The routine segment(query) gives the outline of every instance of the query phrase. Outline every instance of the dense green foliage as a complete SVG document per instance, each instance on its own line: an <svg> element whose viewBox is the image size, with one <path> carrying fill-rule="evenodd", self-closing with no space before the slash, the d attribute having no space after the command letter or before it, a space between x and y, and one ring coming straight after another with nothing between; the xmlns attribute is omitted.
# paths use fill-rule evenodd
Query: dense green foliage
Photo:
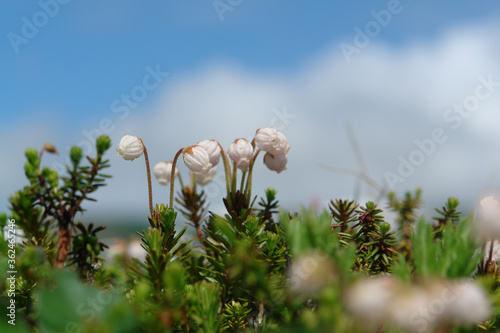
<svg viewBox="0 0 500 333"><path fill-rule="evenodd" d="M152 215L143 220L144 230L137 231L146 254L144 262L121 254L107 261L101 258L105 245L100 241L98 232L105 227L85 226L74 219L90 195L103 185L106 177L101 171L109 165L102 155L111 146L107 137L97 139L97 156L87 158L88 166L82 165L82 154L78 147L72 149L66 177L46 167L41 169L41 154L34 149L27 149L26 175L30 185L10 196L10 213L1 215L0 227L9 229L9 221L15 220L15 229L24 233L23 243L13 244L7 236L0 235L0 292L0 304L3 309L0 332L201 332L245 331L258 332L400 332L400 326L383 321L375 327L366 327L349 306L349 291L357 282L381 276L392 276L403 283L421 286L437 281L473 277L488 290L493 304L493 314L489 321L464 325L454 322L445 322L429 327L427 331L446 332L495 331L500 312L500 291L496 267L486 269L479 264L484 261L481 246L472 237L472 217L457 212L458 200L452 197L440 211L434 223L418 217L417 210L421 204L421 190L400 200L392 193L389 197L389 208L398 213L394 228L384 220L383 210L372 202L361 205L351 200L332 200L328 211L319 212L303 209L297 213L280 212L277 191L269 188L261 199L252 198L248 189L232 187L224 201L227 212L223 215L208 213L206 195L193 183L182 187L176 199L177 208L156 205ZM15 282L16 326L8 324L4 311L10 303L8 273L14 266L17 273ZM187 226L180 230L177 223L179 211L196 231L193 240L186 240ZM9 249L15 250L15 259L7 254Z"/></svg>

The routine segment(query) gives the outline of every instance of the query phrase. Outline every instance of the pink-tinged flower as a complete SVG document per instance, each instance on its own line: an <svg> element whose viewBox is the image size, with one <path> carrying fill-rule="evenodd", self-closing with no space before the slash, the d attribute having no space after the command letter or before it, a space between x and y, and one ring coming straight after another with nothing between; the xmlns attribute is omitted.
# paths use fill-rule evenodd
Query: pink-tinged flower
<svg viewBox="0 0 500 333"><path fill-rule="evenodd" d="M278 173L282 172L282 171L286 170L286 165L288 161L287 155L285 154L278 154L274 155L269 153L266 153L264 157L264 163L270 170L275 171Z"/></svg>
<svg viewBox="0 0 500 333"><path fill-rule="evenodd" d="M286 154L290 147L284 134L277 130L271 127L266 127L257 130L255 137L255 142L258 148L273 155L278 154Z"/></svg>
<svg viewBox="0 0 500 333"><path fill-rule="evenodd" d="M162 185L167 185L170 181L171 180L172 162L170 161L166 161L164 162L160 162L155 164L153 169L155 177L157 178L158 182ZM173 176L177 176L179 170L176 166L175 175Z"/></svg>
<svg viewBox="0 0 500 333"><path fill-rule="evenodd" d="M230 146L228 150L228 154L231 160L236 163L237 167L242 170L246 167L248 167L253 156L253 146L245 139L241 138L235 140Z"/></svg>
<svg viewBox="0 0 500 333"><path fill-rule="evenodd" d="M195 172L207 173L212 166L209 155L206 150L206 149L199 145L194 145L184 149L183 154L183 158L184 162L189 169Z"/></svg>
<svg viewBox="0 0 500 333"><path fill-rule="evenodd" d="M211 182L215 176L218 167L214 166L206 173L204 173L194 172L195 180L196 183L203 186Z"/></svg>
<svg viewBox="0 0 500 333"><path fill-rule="evenodd" d="M210 158L210 163L213 165L211 166L215 166L219 163L221 150L219 144L216 140L205 140L198 142L198 146L199 145L205 148Z"/></svg>
<svg viewBox="0 0 500 333"><path fill-rule="evenodd" d="M126 160L133 160L139 157L143 154L144 150L144 145L141 139L135 136L125 135L120 141L119 145L117 149L117 155L121 157Z"/></svg>
<svg viewBox="0 0 500 333"><path fill-rule="evenodd" d="M475 225L477 233L486 240L496 239L500 239L500 202L492 196L483 198L480 202L479 205L478 213L475 220Z"/></svg>

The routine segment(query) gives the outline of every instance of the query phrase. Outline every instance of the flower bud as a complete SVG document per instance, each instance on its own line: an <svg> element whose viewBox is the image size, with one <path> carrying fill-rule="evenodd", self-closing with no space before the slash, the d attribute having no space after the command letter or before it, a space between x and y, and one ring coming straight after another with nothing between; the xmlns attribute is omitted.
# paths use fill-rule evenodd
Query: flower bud
<svg viewBox="0 0 500 333"><path fill-rule="evenodd" d="M184 149L183 154L183 158L184 162L189 169L195 172L207 173L212 166L209 155L206 150L202 146L198 145L194 145Z"/></svg>
<svg viewBox="0 0 500 333"><path fill-rule="evenodd" d="M215 166L219 163L221 150L219 144L216 140L205 140L198 142L198 145L202 146L207 152L210 158L210 163L213 165L211 166Z"/></svg>
<svg viewBox="0 0 500 333"><path fill-rule="evenodd" d="M139 137L129 135L125 135L120 141L119 145L117 149L117 155L121 157L126 160L133 160L139 157L143 154L144 150L144 146L142 141Z"/></svg>
<svg viewBox="0 0 500 333"><path fill-rule="evenodd" d="M160 162L155 164L153 170L154 174L158 181L161 185L167 185L170 181L171 179L172 163L171 161L167 161L163 162ZM179 170L176 166L174 178L179 172Z"/></svg>
<svg viewBox="0 0 500 333"><path fill-rule="evenodd" d="M38 159L38 153L36 149L32 148L27 148L25 152L25 154L27 158L29 163L35 167L37 167L39 162Z"/></svg>
<svg viewBox="0 0 500 333"><path fill-rule="evenodd" d="M37 167L36 167L32 164L30 162L26 162L24 167L25 173L25 174L29 180L33 180L37 177L36 176Z"/></svg>
<svg viewBox="0 0 500 333"><path fill-rule="evenodd" d="M48 142L44 144L45 150L45 151L50 152L48 153L58 154L58 152L54 145L51 143Z"/></svg>
<svg viewBox="0 0 500 333"><path fill-rule="evenodd" d="M253 156L253 148L251 144L245 139L241 138L242 139L236 139L230 146L228 150L228 154L231 160L236 163L236 164L239 169L243 169L249 165L251 160Z"/></svg>
<svg viewBox="0 0 500 333"><path fill-rule="evenodd" d="M100 135L96 140L96 145L97 153L100 155L105 154L103 153L111 147L111 140L109 137L109 136L104 135Z"/></svg>
<svg viewBox="0 0 500 333"><path fill-rule="evenodd" d="M271 154L286 154L290 147L285 136L279 131L271 127L266 127L257 130L255 137L255 142L258 148L262 150Z"/></svg>
<svg viewBox="0 0 500 333"><path fill-rule="evenodd" d="M269 153L266 153L264 157L264 163L270 170L275 171L279 173L286 169L286 165L288 161L287 155L285 154L278 154L274 155Z"/></svg>
<svg viewBox="0 0 500 333"><path fill-rule="evenodd" d="M214 166L206 173L194 172L195 182L200 185L205 185L211 182L213 179L217 171L217 167L215 166Z"/></svg>
<svg viewBox="0 0 500 333"><path fill-rule="evenodd" d="M51 187L56 188L59 182L59 176L58 172L54 169L50 169L49 172L46 177L47 181Z"/></svg>
<svg viewBox="0 0 500 333"><path fill-rule="evenodd" d="M74 165L78 165L80 162L83 155L82 150L81 148L77 146L73 146L70 151L70 158L72 162Z"/></svg>

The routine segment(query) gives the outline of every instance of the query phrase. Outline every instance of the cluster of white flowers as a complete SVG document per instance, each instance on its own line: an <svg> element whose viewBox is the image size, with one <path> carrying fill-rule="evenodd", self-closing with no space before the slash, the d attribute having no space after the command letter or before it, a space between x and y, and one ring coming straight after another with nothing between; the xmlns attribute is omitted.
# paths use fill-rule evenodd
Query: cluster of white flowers
<svg viewBox="0 0 500 333"><path fill-rule="evenodd" d="M290 148L286 138L280 131L270 127L258 129L254 139L258 148L266 152L264 159L264 163L269 169L279 173L286 169L286 165L288 161L287 154Z"/></svg>
<svg viewBox="0 0 500 333"><path fill-rule="evenodd" d="M213 180L217 170L216 166L219 162L221 150L217 141L215 140L202 140L196 145L188 147L183 153L183 159L185 163L194 173L196 183L202 185L207 184ZM159 183L167 186L171 179L172 165L171 161L157 163L154 167L154 173ZM175 173L176 177L178 174L179 170L176 166Z"/></svg>
<svg viewBox="0 0 500 333"><path fill-rule="evenodd" d="M235 163L238 169L243 170L249 167L258 152L256 148L266 152L264 159L264 163L269 169L279 173L286 169L286 165L288 161L287 154L290 147L285 136L279 131L271 127L266 127L257 130L254 140L250 143L245 139L241 138L236 140L229 146L228 153L229 158ZM217 171L216 167L220 160L222 149L217 140L203 140L194 145L185 148L182 152L184 163L194 174L196 184L205 185L212 181ZM144 152L145 148L143 142L140 138L126 134L121 140L117 149L118 155L126 160L133 160L141 156ZM160 162L155 164L153 170L155 176L160 184L164 185L168 185L171 179L172 165L171 161ZM174 176L178 175L178 168L176 167Z"/></svg>
<svg viewBox="0 0 500 333"><path fill-rule="evenodd" d="M367 326L372 327L382 324L398 327L409 332L427 332L442 324L448 323L473 324L486 320L491 314L491 305L487 293L477 284L471 280L441 281L436 281L423 285L413 285L402 283L391 276L382 277L362 280L354 284L346 293L345 299L348 310L357 318L363 321Z"/></svg>
<svg viewBox="0 0 500 333"><path fill-rule="evenodd" d="M257 153L256 148L266 152L264 159L264 163L269 169L279 173L286 169L286 165L288 160L286 155L290 147L286 138L281 132L271 127L265 127L257 130L255 137L252 143L243 138L236 139L229 147L227 151L227 155L236 165L237 169L244 170L250 166ZM222 149L216 140L202 140L197 145L186 148L183 154L183 159L187 167L194 172L196 182L202 186L212 181L216 173L216 166L219 162Z"/></svg>

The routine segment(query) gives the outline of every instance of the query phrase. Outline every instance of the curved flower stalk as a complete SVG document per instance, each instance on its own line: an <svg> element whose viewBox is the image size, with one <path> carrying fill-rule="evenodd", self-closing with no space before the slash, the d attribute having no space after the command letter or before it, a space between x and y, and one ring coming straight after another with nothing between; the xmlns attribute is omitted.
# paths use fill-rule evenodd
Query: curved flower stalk
<svg viewBox="0 0 500 333"><path fill-rule="evenodd" d="M181 148L176 154L172 163L171 179L170 196L169 207L173 210L174 192L174 179L176 172L176 166L177 160L182 152L184 162L187 167L193 172L208 173L212 167L212 163L210 163L210 156L207 151L203 146L199 145L193 145L185 148Z"/></svg>
<svg viewBox="0 0 500 333"><path fill-rule="evenodd" d="M149 209L152 218L154 213L153 204L152 191L151 176L149 160L147 150L142 140L135 136L129 135L125 135L120 141L119 145L116 150L117 150L117 155L123 158L123 159L132 161L137 158L144 154L146 164L147 174L148 187L149 201Z"/></svg>
<svg viewBox="0 0 500 333"><path fill-rule="evenodd" d="M185 164L191 171L191 179L190 186L184 186L181 180L181 186L180 197L174 200L184 208L179 210L186 217L189 222L196 230L198 239L201 245L204 246L204 239L201 225L206 213L206 196L202 190L199 194L196 188L196 184L204 186L212 181L217 171L216 165L219 163L220 155L224 155L218 142L214 140L203 140L196 145L180 149L176 155L173 163L177 163L175 162L182 152ZM173 204L173 181L171 185L170 208ZM210 168L205 172L202 171ZM176 168L176 173L179 171Z"/></svg>
<svg viewBox="0 0 500 333"><path fill-rule="evenodd" d="M39 153L38 160L41 161L43 154L46 151L53 154L59 155L59 153L55 147L52 143L46 142L42 147Z"/></svg>

